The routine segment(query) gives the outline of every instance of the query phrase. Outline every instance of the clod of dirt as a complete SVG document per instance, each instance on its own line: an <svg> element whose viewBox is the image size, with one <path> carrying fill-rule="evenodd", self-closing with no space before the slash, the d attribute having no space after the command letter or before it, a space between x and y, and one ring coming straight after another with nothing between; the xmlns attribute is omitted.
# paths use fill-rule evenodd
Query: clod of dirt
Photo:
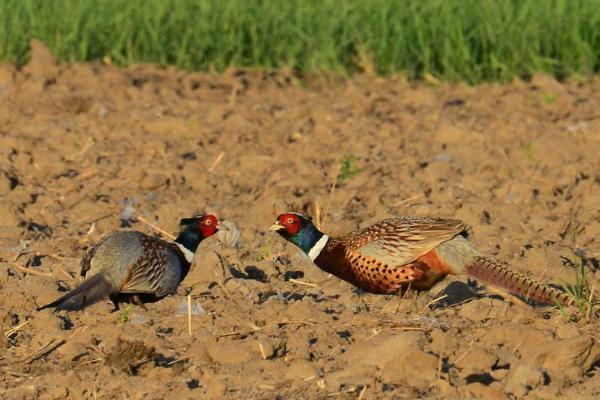
<svg viewBox="0 0 600 400"><path fill-rule="evenodd" d="M16 209L5 203L6 204L0 204L0 226L9 227L14 227L18 225L19 221L18 215Z"/></svg>
<svg viewBox="0 0 600 400"><path fill-rule="evenodd" d="M58 72L58 66L56 60L44 43L36 39L32 39L30 43L30 59L27 65L22 69L25 73L29 74L32 80L39 82L45 85L55 79Z"/></svg>
<svg viewBox="0 0 600 400"><path fill-rule="evenodd" d="M431 382L435 381L439 362L438 357L420 350L416 349L397 353L397 356L384 365L382 375L382 381L386 383L395 385L404 383L408 383L415 388L427 388Z"/></svg>
<svg viewBox="0 0 600 400"><path fill-rule="evenodd" d="M210 347L207 351L209 356L212 361L223 365L240 364L248 361L253 358L252 354L245 347L239 343L232 343L230 344L218 344Z"/></svg>
<svg viewBox="0 0 600 400"><path fill-rule="evenodd" d="M489 298L491 299L482 299L478 301L472 301L464 305L460 310L461 317L476 322L481 322L490 319L495 319L504 318L509 314L510 304L506 302Z"/></svg>
<svg viewBox="0 0 600 400"><path fill-rule="evenodd" d="M267 359L272 359L280 357L285 354L286 348L286 341L281 339L275 338L259 341L258 349L259 349L262 358Z"/></svg>
<svg viewBox="0 0 600 400"><path fill-rule="evenodd" d="M465 377L477 373L481 373L485 371L489 371L499 358L486 349L479 347L474 347L466 351L466 354L457 361L454 365L462 370L460 376Z"/></svg>
<svg viewBox="0 0 600 400"><path fill-rule="evenodd" d="M295 360L286 370L285 379L296 380L307 380L312 379L318 376L318 372L316 368L309 362L305 360Z"/></svg>
<svg viewBox="0 0 600 400"><path fill-rule="evenodd" d="M522 360L523 363L541 366L547 369L552 379L561 380L565 378L570 379L578 379L600 360L600 346L595 340L590 337L581 336L559 341L553 341L530 349L525 349Z"/></svg>
<svg viewBox="0 0 600 400"><path fill-rule="evenodd" d="M106 364L112 367L123 370L130 375L136 375L139 367L145 363L154 359L156 355L154 347L147 347L142 340L129 341L119 338L116 343L111 349L105 359Z"/></svg>
<svg viewBox="0 0 600 400"><path fill-rule="evenodd" d="M544 377L542 371L538 368L528 365L517 365L516 367L512 368L508 376L504 390L506 393L511 394L519 398L521 398L544 382Z"/></svg>
<svg viewBox="0 0 600 400"><path fill-rule="evenodd" d="M0 194L6 194L13 189L18 185L18 180L16 177L12 176L8 173L0 173Z"/></svg>
<svg viewBox="0 0 600 400"><path fill-rule="evenodd" d="M380 334L368 341L360 343L353 344L345 354L341 357L347 362L352 365L369 367L376 366L381 367L391 361L399 354L422 349L426 338L422 332L403 332L401 333L395 333L386 335Z"/></svg>

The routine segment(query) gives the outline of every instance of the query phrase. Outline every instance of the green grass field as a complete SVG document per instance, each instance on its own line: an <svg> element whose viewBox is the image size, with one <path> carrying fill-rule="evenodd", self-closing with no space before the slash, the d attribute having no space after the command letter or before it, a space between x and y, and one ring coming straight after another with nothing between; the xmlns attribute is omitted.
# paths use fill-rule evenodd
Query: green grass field
<svg viewBox="0 0 600 400"><path fill-rule="evenodd" d="M173 64L185 69L204 70L212 68L222 70L231 65L271 69L293 69L304 72L330 72L348 74L361 70L374 71L384 75L400 73L416 78L429 74L442 80L463 80L472 83L488 80L504 80L541 71L550 73L558 77L596 73L600 68L600 0L323 0L319 1L273 0L0 0L0 59L20 64L27 61L29 39L35 37L45 41L60 59L70 61L87 61L109 56L120 65L138 62Z"/></svg>

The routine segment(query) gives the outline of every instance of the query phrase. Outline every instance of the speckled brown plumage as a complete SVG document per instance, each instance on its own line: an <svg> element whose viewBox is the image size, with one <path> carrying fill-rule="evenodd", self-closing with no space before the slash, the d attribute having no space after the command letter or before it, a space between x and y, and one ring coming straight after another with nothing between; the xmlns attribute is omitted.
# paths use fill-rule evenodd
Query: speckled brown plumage
<svg viewBox="0 0 600 400"><path fill-rule="evenodd" d="M461 221L429 218L395 218L382 221L358 231L352 232L338 238L331 238L319 256L314 261L317 266L368 291L378 293L391 293L408 286L417 289L427 289L452 271L432 250L442 242L466 230L466 226Z"/></svg>
<svg viewBox="0 0 600 400"><path fill-rule="evenodd" d="M573 300L567 294L526 277L503 264L480 255L471 245L468 239L467 228L462 221L450 219L397 217L384 220L363 229L338 237L325 237L326 243L312 260L318 267L367 291L378 293L392 293L408 288L426 290L449 274L468 274L487 283L503 287L509 291L535 301L548 304L570 304ZM271 228L301 247L308 254L317 243L322 243L323 235L303 215L293 213L279 215L278 222ZM312 240L303 240L302 236L312 237Z"/></svg>

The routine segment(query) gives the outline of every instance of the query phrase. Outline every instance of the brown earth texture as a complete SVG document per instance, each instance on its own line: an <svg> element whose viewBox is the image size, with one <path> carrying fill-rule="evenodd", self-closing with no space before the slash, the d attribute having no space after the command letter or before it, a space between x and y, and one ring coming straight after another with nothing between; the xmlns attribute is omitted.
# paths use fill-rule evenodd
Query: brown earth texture
<svg viewBox="0 0 600 400"><path fill-rule="evenodd" d="M356 76L348 80L237 70L215 75L142 65L119 69L109 63L58 64L44 47L34 42L31 61L21 68L0 65L0 398L5 399L241 399L443 399L591 399L600 397L600 342L597 318L579 308L533 307L498 290L463 277L448 277L429 291L400 296L365 294L316 268L298 249L267 230L279 213L290 210L318 214L323 231L338 235L395 215L435 216L462 219L472 227L472 239L482 252L510 263L518 270L547 283L574 284L577 270L584 271L590 286L600 288L600 80L560 83L544 76L507 84L461 85ZM164 237L177 232L179 219L208 209L240 227L239 243L233 231L202 242L194 266L177 293L143 309L133 305L113 313L107 300L79 312L34 311L79 283L79 261L91 245L112 232L129 228ZM188 294L191 299L191 323L188 327Z"/></svg>

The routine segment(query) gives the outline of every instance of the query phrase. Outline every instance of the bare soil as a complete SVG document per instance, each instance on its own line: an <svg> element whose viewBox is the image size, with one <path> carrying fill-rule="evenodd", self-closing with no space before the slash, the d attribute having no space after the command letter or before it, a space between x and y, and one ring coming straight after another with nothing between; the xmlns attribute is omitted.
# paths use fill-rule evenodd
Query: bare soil
<svg viewBox="0 0 600 400"><path fill-rule="evenodd" d="M483 252L511 263L516 269L548 283L574 283L574 266L583 262L590 284L600 289L600 81L559 83L542 75L529 81L476 86L415 84L398 79L358 76L346 81L324 78L299 78L283 73L232 71L219 75L140 65L125 69L106 64L58 64L41 44L34 44L32 61L21 69L0 65L0 349L0 398L5 399L155 399L212 398L216 399L379 398L591 399L600 396L598 323L575 309L535 308L463 277L445 279L430 291L400 297L365 294L317 269L295 248L266 230L281 211L319 211L322 228L333 236L397 214L459 218L471 225L473 240ZM221 235L201 244L195 265L177 294L160 302L112 314L107 301L80 312L34 311L78 283L79 261L91 243L120 228L162 234L134 217L131 228L122 226L121 213L126 210L168 232L176 233L179 219L207 209L239 225L241 237L237 247ZM193 297L192 336L188 333L187 294Z"/></svg>

